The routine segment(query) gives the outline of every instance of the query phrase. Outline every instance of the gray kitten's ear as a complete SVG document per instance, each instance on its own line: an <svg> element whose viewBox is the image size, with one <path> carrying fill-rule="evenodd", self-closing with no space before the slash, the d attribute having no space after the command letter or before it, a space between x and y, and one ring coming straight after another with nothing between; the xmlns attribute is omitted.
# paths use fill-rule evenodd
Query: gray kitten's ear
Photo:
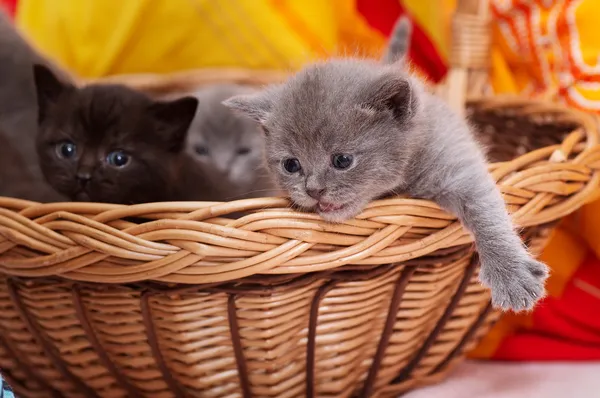
<svg viewBox="0 0 600 398"><path fill-rule="evenodd" d="M266 121L272 109L273 103L273 99L270 92L262 91L261 92L250 94L234 96L222 102L222 104L262 124Z"/></svg>
<svg viewBox="0 0 600 398"><path fill-rule="evenodd" d="M396 63L405 64L405 58L408 54L410 47L412 36L413 28L411 20L406 15L402 15L397 21L391 33L385 53L382 59L384 64L391 64Z"/></svg>
<svg viewBox="0 0 600 398"><path fill-rule="evenodd" d="M385 76L372 86L372 89L368 103L376 109L387 110L391 110L397 119L405 121L412 118L418 111L420 104L417 92L417 87L407 78L400 76Z"/></svg>

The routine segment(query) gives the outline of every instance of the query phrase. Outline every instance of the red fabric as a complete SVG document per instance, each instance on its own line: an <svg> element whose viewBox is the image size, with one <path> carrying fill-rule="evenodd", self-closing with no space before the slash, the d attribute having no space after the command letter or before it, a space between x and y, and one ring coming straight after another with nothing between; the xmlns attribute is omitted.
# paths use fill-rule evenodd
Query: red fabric
<svg viewBox="0 0 600 398"><path fill-rule="evenodd" d="M14 18L15 13L18 0L0 0L0 6L7 11L10 16Z"/></svg>
<svg viewBox="0 0 600 398"><path fill-rule="evenodd" d="M600 261L591 254L578 269L560 298L547 298L535 310L531 327L506 337L492 358L502 360L534 360L538 361L551 360L600 360L600 316L598 316L600 305Z"/></svg>
<svg viewBox="0 0 600 398"><path fill-rule="evenodd" d="M412 43L409 52L409 57L414 64L422 71L426 73L433 82L439 82L445 75L447 71L447 66L440 56L434 45L420 26L413 21ZM357 9L372 27L389 36L397 19L402 15L406 13L399 0L357 0Z"/></svg>

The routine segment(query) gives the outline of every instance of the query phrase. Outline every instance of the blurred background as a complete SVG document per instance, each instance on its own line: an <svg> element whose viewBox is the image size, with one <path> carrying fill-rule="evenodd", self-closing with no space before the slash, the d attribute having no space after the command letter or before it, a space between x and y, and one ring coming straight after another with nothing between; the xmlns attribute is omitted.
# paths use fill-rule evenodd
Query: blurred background
<svg viewBox="0 0 600 398"><path fill-rule="evenodd" d="M3 0L17 23L42 52L81 77L93 78L116 74L163 73L207 67L235 67L259 69L295 69L309 60L347 53L375 56L381 52L396 20L402 14L409 13L419 23L414 35L415 45L411 55L414 64L434 80L438 80L445 74L448 48L448 26L456 1L340 0L325 1L313 0L276 0L270 1L237 0L227 1L193 0L145 0L125 2L94 0L87 1L51 0Z"/></svg>
<svg viewBox="0 0 600 398"><path fill-rule="evenodd" d="M311 61L344 54L379 57L396 20L402 15L408 15L414 26L409 58L416 71L433 83L442 82L449 68L451 16L456 6L455 0L156 0L117 1L95 0L0 0L19 29L41 53L80 79L96 79L119 75L164 74L207 68L235 68L292 71ZM593 0L493 0L490 5L493 27L489 88L495 94L517 94L559 102L593 113L600 111L600 37L597 26L600 21L600 1ZM554 234L542 257L554 270L549 285L549 296L532 314L504 316L472 354L471 358L522 361L600 361L600 202L593 202L563 222Z"/></svg>

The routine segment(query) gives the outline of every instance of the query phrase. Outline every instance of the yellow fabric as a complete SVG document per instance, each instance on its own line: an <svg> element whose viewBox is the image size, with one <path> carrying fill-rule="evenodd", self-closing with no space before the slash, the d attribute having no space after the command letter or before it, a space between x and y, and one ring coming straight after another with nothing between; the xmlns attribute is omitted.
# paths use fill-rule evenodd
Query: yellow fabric
<svg viewBox="0 0 600 398"><path fill-rule="evenodd" d="M245 68L284 69L294 68L309 60L343 52L377 55L385 43L385 37L368 26L355 9L354 0L231 0L225 1L203 0L132 0L128 1L96 0L20 0L17 12L17 22L42 51L64 66L82 77L97 77L115 74L152 72L163 73L195 68L232 66Z"/></svg>
<svg viewBox="0 0 600 398"><path fill-rule="evenodd" d="M435 47L442 59L447 59L450 42L449 27L450 17L455 8L456 0L403 0L401 3L411 17L424 31Z"/></svg>

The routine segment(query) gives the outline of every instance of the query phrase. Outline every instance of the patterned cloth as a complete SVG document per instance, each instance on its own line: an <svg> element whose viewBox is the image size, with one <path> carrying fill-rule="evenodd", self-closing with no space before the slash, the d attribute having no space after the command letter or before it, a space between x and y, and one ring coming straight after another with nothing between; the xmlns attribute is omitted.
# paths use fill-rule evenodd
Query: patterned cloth
<svg viewBox="0 0 600 398"><path fill-rule="evenodd" d="M600 111L600 39L597 34L600 9L600 2L593 0L530 1L516 0L493 0L492 5L492 13L496 22L496 35L493 84L498 92L517 92L529 95L545 95L557 98L572 106L590 111Z"/></svg>
<svg viewBox="0 0 600 398"><path fill-rule="evenodd" d="M0 398L15 398L15 396L12 389L11 388L6 382L2 376L0 374Z"/></svg>
<svg viewBox="0 0 600 398"><path fill-rule="evenodd" d="M492 14L496 23L492 61L492 83L496 92L548 97L590 112L600 112L600 36L597 28L600 12L600 2L596 0L527 1L521 0L492 0ZM530 314L504 316L473 353L472 357L511 360L600 360L600 242L600 201L594 201L563 222L552 237L542 257L553 270L548 283L549 297Z"/></svg>

